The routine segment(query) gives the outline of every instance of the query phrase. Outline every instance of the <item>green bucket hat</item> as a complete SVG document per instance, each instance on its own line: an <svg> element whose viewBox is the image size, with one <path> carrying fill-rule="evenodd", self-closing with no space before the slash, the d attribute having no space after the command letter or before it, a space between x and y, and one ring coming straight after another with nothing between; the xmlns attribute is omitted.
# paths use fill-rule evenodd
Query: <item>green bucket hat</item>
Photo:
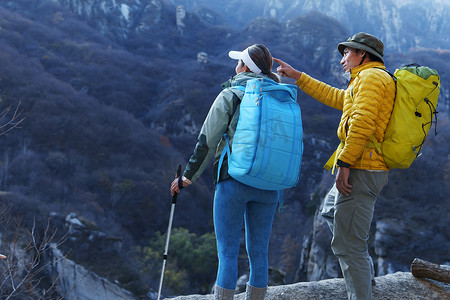
<svg viewBox="0 0 450 300"><path fill-rule="evenodd" d="M356 34L351 37L346 41L338 44L338 50L343 56L343 50L347 47L364 50L372 54L381 59L384 64L383 56L384 44L376 37L372 35L362 32Z"/></svg>

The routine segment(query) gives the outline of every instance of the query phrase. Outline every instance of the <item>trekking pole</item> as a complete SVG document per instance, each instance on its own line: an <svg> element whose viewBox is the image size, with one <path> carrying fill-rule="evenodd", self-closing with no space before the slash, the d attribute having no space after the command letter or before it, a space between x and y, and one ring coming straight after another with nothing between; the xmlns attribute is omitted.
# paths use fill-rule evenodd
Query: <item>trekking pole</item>
<svg viewBox="0 0 450 300"><path fill-rule="evenodd" d="M172 202L170 214L166 240L164 252L163 257L163 264L161 274L159 287L157 300L160 300L161 293L164 275L166 263L168 255L169 242L170 238L171 231L174 212L178 193L175 192L173 196L172 197ZM181 165L178 165L177 169L176 178L180 177L181 175Z"/></svg>

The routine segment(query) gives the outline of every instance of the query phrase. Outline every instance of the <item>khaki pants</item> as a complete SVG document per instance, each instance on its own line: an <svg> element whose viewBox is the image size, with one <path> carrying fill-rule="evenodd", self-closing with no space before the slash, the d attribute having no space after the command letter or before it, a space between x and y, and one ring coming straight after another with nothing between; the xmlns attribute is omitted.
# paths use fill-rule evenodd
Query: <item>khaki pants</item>
<svg viewBox="0 0 450 300"><path fill-rule="evenodd" d="M339 261L345 281L349 300L372 300L372 277L374 273L372 260L368 252L367 240L368 240L370 227L373 216L376 199L383 187L387 184L388 176L388 171L383 171L379 172L366 170L350 169L349 184L352 185L350 196L346 196L338 192L335 185L333 187L325 197L321 214L326 220L333 234L331 245L333 252L337 257Z"/></svg>

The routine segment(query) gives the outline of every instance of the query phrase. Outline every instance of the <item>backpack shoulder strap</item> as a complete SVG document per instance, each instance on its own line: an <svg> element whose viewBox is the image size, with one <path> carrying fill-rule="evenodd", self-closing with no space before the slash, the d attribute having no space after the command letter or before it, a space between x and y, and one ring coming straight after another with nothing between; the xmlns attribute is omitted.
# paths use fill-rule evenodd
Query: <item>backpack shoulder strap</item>
<svg viewBox="0 0 450 300"><path fill-rule="evenodd" d="M228 158L230 157L231 151L229 142L229 138L227 133L223 133L225 134L223 136L226 142L224 149L223 149L218 163L217 176L217 182L219 182L220 178L220 173L223 162L226 153ZM242 91L245 92L245 87L241 86L234 86L230 88L230 90L233 95L233 110L230 118L228 122L228 126L227 127L229 126L237 109L238 105L241 101L241 99L236 93L233 89L237 89Z"/></svg>
<svg viewBox="0 0 450 300"><path fill-rule="evenodd" d="M386 69L385 69L378 67L372 67L375 69L379 69L389 74L394 81L394 82L396 86L397 89L397 78L390 72ZM352 86L350 95L352 102L353 100L353 88Z"/></svg>
<svg viewBox="0 0 450 300"><path fill-rule="evenodd" d="M224 137L224 138L226 142L224 149L223 149L218 163L217 176L217 183L219 182L220 178L220 173L223 162L226 153L228 158L229 158L231 153L229 142L229 138L227 134L225 132Z"/></svg>
<svg viewBox="0 0 450 300"><path fill-rule="evenodd" d="M374 67L375 69L379 69L384 71L390 75L394 81L396 84L397 82L397 78L394 76L396 75L394 75L386 69L385 69L378 67Z"/></svg>
<svg viewBox="0 0 450 300"><path fill-rule="evenodd" d="M233 96L233 110L231 116L234 116L235 113L238 105L239 103L240 105L241 99L236 93L234 90L235 89L240 90L244 92L245 92L245 87L241 86L234 86L229 90L232 92ZM230 123L232 118L230 118L229 123Z"/></svg>
<svg viewBox="0 0 450 300"><path fill-rule="evenodd" d="M371 140L369 141L368 146L370 148L375 148L375 149L378 154L382 155L381 144L382 143L378 142L373 133L370 137ZM377 67L375 67L373 68L379 69L389 74L394 81L397 90L397 78L390 72L386 69L381 68Z"/></svg>

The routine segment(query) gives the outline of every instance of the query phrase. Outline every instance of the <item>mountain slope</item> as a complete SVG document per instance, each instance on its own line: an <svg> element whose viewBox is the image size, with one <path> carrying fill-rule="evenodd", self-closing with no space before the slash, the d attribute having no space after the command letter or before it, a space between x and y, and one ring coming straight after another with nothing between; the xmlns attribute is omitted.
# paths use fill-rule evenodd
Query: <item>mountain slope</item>
<svg viewBox="0 0 450 300"><path fill-rule="evenodd" d="M185 164L195 144L198 132L211 103L220 91L220 84L234 74L234 63L225 54L232 49L242 49L251 43L262 42L269 46L274 56L284 59L309 74L336 86L344 87L336 44L350 36L354 25L315 11L299 14L299 5L325 5L330 2L292 2L292 18L247 18L242 26L222 14L233 9L236 2L231 1L221 10L213 0L208 5L201 1L186 2L177 22L175 1L42 1L33 3L21 0L2 2L0 10L0 80L1 108L20 103L25 120L20 128L1 138L0 184L2 190L12 193L0 199L3 206L14 202L12 213L23 217L25 226L31 227L35 218L43 228L50 211L64 215L75 212L92 222L109 237L119 237L124 241L113 257L133 270L131 279L118 276L122 269L110 262L102 267L105 255L97 247L83 253L72 251L71 258L125 287L132 281L141 286L135 293L141 296L157 287L159 274L149 274L148 266L155 266L153 272L158 273L160 257L151 252L166 230L170 204L168 189L178 163ZM403 270L414 253L419 253L436 262L443 263L448 237L444 222L428 226L426 215L445 220L449 210L443 204L449 191L448 123L449 90L448 51L440 49L415 49L399 54L390 49L385 52L389 69L413 61L438 69L443 81L437 137L429 136L423 155L408 171L391 171L391 182L378 202L373 234L379 229L385 238L370 242L370 250L379 260L379 270ZM312 267L322 262L314 257L314 253L329 253L329 236L323 235L319 243L314 242L313 219L322 197L333 179L321 169L338 142L335 133L340 114L299 92L305 135L305 151L300 185L285 192L285 212L276 216L271 241L270 263L274 272L278 269L285 273L284 284L307 279ZM196 184L183 191L178 200L174 227L183 227L203 241L202 234L212 233L212 171L209 167ZM185 285L166 292L175 294L206 292L214 281L211 275L200 289L179 265L170 265L174 278ZM402 231L412 242L407 246L395 248L395 232L381 231L388 223L394 228L400 218ZM288 9L284 1L272 1L262 8L255 8L255 16L273 15L273 8ZM426 35L418 31L417 35L426 43L436 38L446 23L435 15L436 34ZM432 235L437 249L407 227L413 225L419 231ZM242 3L233 15L241 21L250 4ZM88 247L89 242L76 240L66 248ZM206 52L207 61L197 59L199 52ZM246 274L246 263L243 259L241 271ZM317 279L326 278L329 274L320 273ZM137 248L146 250L134 257ZM385 256L375 248L388 250ZM417 204L424 210L415 211ZM324 248L314 248L317 243ZM382 13L376 8L374 14Z"/></svg>

